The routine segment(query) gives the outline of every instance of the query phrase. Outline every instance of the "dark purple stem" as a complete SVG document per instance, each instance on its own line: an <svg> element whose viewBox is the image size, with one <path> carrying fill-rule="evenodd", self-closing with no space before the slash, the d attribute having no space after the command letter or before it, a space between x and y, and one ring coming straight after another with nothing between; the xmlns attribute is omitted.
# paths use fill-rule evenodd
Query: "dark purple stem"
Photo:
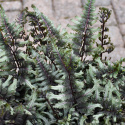
<svg viewBox="0 0 125 125"><path fill-rule="evenodd" d="M81 61L83 61L84 52L83 52L85 49L86 36L87 29L88 27L88 23L90 15L90 11L92 0L91 1L89 7L87 19L85 26L85 31L83 32L85 32L83 40L84 43L82 43L82 50L81 48L82 52Z"/></svg>
<svg viewBox="0 0 125 125"><path fill-rule="evenodd" d="M103 21L102 30L102 34L101 43L102 49L103 47L104 41L103 43L104 39L104 30L105 24L104 19L104 15L103 13L102 20L103 18L102 23ZM102 55L103 53L100 54L101 59L102 61Z"/></svg>
<svg viewBox="0 0 125 125"><path fill-rule="evenodd" d="M55 47L55 49L56 51L65 69L68 74L69 77L68 78L70 82L70 86L73 98L74 102L75 105L77 103L74 92L73 93L73 88L71 80L71 76L70 72L66 67L62 59L60 54L59 53L56 49Z"/></svg>

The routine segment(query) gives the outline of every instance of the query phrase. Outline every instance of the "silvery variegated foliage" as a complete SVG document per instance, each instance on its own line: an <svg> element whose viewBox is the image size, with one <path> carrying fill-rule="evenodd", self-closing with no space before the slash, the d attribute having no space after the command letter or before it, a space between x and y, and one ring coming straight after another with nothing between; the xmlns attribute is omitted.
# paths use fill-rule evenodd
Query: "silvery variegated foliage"
<svg viewBox="0 0 125 125"><path fill-rule="evenodd" d="M110 17L111 11L106 8L100 8L99 14L100 18L97 18L97 14L95 13L94 0L89 0L84 7L83 15L80 17L76 17L76 20L73 19L74 25L68 25L73 31L73 33L69 33L65 30L60 31L60 26L56 29L49 19L32 4L33 11L29 11L26 7L15 22L9 23L8 19L5 14L4 9L0 7L1 18L0 33L0 125L73 125L112 125L125 124L125 72L125 67L122 65L125 59L121 59L115 63L111 63L109 59L103 57L103 53L109 53L113 51L114 47L110 40L109 36L104 33L109 30L105 25ZM93 25L98 19L102 25L98 28L94 28ZM29 30L25 31L25 24L29 24ZM108 49L105 47L108 46Z"/></svg>

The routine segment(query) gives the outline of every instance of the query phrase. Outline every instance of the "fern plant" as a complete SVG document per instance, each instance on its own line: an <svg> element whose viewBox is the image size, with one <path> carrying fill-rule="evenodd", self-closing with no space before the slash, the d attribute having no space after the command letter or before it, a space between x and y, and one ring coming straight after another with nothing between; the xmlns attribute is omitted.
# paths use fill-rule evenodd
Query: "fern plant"
<svg viewBox="0 0 125 125"><path fill-rule="evenodd" d="M100 8L99 14L100 16L99 20L94 12L94 0L89 0L84 9L82 17L76 17L76 20L73 20L74 24L73 26L69 25L74 32L69 34L66 30L60 31L60 28L55 28L50 20L33 5L34 12L30 11L26 8L16 21L12 23L9 22L2 7L0 7L1 15L0 38L0 125L73 125L101 125L105 124L112 125L125 124L125 83L125 67L121 65L125 60L125 58L111 64L110 59L103 58L103 53L114 51L114 47L110 40L109 36L104 33L109 31L105 24L106 24L112 12L106 8ZM93 25L98 20L101 22L101 26L94 29ZM26 31L24 30L25 24L29 24L30 29ZM105 46L109 46L107 50Z"/></svg>

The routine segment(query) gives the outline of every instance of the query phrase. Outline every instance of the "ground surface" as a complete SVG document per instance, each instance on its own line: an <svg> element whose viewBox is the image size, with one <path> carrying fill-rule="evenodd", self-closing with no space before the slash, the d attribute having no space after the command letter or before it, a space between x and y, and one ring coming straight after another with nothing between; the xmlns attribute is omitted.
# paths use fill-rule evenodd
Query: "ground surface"
<svg viewBox="0 0 125 125"><path fill-rule="evenodd" d="M83 6L85 4L86 0L0 0L0 3L4 8L8 17L9 17L10 21L13 21L21 11L23 8L28 7L29 7L31 11L31 4L34 4L37 8L51 19L55 25L56 26L59 24L61 24L64 29L69 22L70 24L70 19L75 18L75 16L78 16L82 14ZM109 26L110 33L109 34L111 37L111 39L115 46L116 47L114 51L109 55L112 57L112 61L115 61L121 57L125 57L125 0L96 0L95 4L96 8L96 12L98 12L98 8L101 6L106 7L112 10L112 15L107 25ZM66 29L70 32L72 30L68 29ZM96 26L100 25L98 24L98 22Z"/></svg>

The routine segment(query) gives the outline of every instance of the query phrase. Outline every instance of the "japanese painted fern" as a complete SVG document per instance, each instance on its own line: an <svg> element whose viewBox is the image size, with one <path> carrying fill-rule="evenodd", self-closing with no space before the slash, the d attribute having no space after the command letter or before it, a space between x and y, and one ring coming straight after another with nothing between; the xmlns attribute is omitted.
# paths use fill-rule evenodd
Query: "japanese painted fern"
<svg viewBox="0 0 125 125"><path fill-rule="evenodd" d="M73 125L104 125L125 124L125 118L125 68L121 65L125 60L124 58L112 64L108 59L102 57L104 53L113 51L114 47L110 40L109 36L105 35L108 29L105 25L112 12L105 8L100 8L100 13L99 11L101 26L95 29L93 25L97 20L96 14L94 12L94 0L89 0L84 9L82 17L76 17L78 20L73 20L74 26L69 25L73 30L74 32L70 34L65 31L60 32L59 28L55 28L50 20L33 5L32 4L33 12L29 11L27 7L14 23L9 23L9 22L2 7L0 7L1 15L0 38L0 125ZM23 29L26 23L30 25L30 30L26 31ZM105 49L105 46L109 46L110 49ZM86 58L88 55L91 59ZM96 41L99 39L100 43Z"/></svg>

